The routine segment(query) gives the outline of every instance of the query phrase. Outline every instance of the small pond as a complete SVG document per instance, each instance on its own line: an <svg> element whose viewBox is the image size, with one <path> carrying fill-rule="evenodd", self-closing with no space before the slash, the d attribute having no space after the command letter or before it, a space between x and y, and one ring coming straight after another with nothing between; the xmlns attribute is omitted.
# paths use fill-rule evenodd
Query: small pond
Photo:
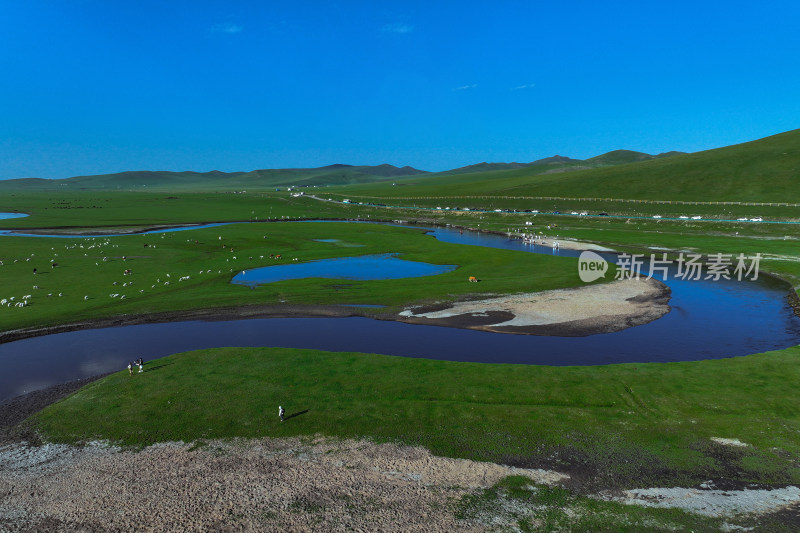
<svg viewBox="0 0 800 533"><path fill-rule="evenodd" d="M231 283L252 286L286 280L312 278L363 280L373 280L396 279L436 275L454 270L458 266L452 265L438 265L401 259L395 254L376 254L360 256L335 258L298 263L292 263L262 267L241 272L232 279Z"/></svg>
<svg viewBox="0 0 800 533"><path fill-rule="evenodd" d="M27 217L28 215L24 213L8 213L0 212L0 220L5 219L11 219Z"/></svg>

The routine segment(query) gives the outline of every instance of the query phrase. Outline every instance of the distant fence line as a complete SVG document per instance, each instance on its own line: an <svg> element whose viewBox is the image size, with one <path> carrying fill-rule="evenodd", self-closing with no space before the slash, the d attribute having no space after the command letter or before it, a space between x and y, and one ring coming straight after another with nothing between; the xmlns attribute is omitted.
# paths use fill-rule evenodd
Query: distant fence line
<svg viewBox="0 0 800 533"><path fill-rule="evenodd" d="M516 196L440 196L418 197L382 197L349 195L354 198L368 198L382 201L403 200L451 200L455 199L472 200L490 200L495 199L567 201L583 201L606 202L633 203L677 205L718 205L784 207L800 207L800 203L791 203L724 201L697 201L663 200L624 199L612 198L566 197L538 197Z"/></svg>

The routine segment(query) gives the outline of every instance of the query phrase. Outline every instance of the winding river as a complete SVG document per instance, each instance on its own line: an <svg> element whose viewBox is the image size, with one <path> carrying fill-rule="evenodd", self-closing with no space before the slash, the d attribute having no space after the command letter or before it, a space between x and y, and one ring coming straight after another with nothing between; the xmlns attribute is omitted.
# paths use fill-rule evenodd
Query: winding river
<svg viewBox="0 0 800 533"><path fill-rule="evenodd" d="M0 401L51 385L121 369L138 356L147 360L182 351L223 346L276 346L365 352L456 361L551 365L600 365L618 363L669 362L725 358L800 345L800 322L787 303L787 285L763 275L756 281L685 281L668 274L666 282L672 290L671 312L654 322L613 333L574 338L513 335L359 318L276 318L223 321L189 321L83 330L26 339L0 345ZM580 252L529 245L500 236L434 227L429 234L442 241L576 257ZM615 254L603 254L608 260L616 260Z"/></svg>

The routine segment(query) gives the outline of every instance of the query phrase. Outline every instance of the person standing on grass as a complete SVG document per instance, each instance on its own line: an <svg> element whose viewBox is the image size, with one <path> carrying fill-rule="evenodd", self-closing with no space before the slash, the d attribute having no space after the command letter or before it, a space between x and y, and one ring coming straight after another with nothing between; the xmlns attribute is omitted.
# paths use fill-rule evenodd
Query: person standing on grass
<svg viewBox="0 0 800 533"><path fill-rule="evenodd" d="M139 359L139 364L138 362L139 370L138 372L141 373L143 372L143 363L142 359Z"/></svg>
<svg viewBox="0 0 800 533"><path fill-rule="evenodd" d="M279 406L278 414L279 414L280 421L283 422L285 413L284 408L281 406Z"/></svg>
<svg viewBox="0 0 800 533"><path fill-rule="evenodd" d="M132 363L129 362L128 367L129 373L132 377Z"/></svg>

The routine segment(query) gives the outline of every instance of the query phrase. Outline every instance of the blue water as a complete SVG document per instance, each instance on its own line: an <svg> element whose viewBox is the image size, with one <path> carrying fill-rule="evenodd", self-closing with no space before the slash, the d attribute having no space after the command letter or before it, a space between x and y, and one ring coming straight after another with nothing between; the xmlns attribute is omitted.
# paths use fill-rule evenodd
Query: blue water
<svg viewBox="0 0 800 533"><path fill-rule="evenodd" d="M22 213L6 213L0 212L0 220L5 219L9 219L20 218L29 216L28 214Z"/></svg>
<svg viewBox="0 0 800 533"><path fill-rule="evenodd" d="M374 280L395 279L428 276L449 272L458 267L454 265L437 265L400 259L394 254L378 254L350 257L345 257L262 267L244 271L233 278L231 283L251 286L293 279L316 278L357 280Z"/></svg>
<svg viewBox="0 0 800 533"><path fill-rule="evenodd" d="M676 279L671 271L665 280L672 290L671 312L656 321L615 333L572 338L501 334L360 318L281 318L226 321L192 321L84 330L33 338L0 345L0 400L59 383L125 368L128 362L139 357L150 359L193 349L228 346L278 346L381 353L391 355L458 361L558 365L595 365L631 362L666 362L724 358L800 345L800 320L794 316L787 302L788 286L764 275L757 281L692 281ZM438 228L431 231L433 237L444 241L574 257L578 252L529 245L498 236ZM565 261L564 268L577 269L575 260ZM611 260L616 260L615 254L600 254Z"/></svg>
<svg viewBox="0 0 800 533"><path fill-rule="evenodd" d="M234 223L227 222L223 223L215 223L165 228L151 230L135 233L118 233L102 234L80 235L52 234L44 234L24 233L17 230L0 230L0 236L36 237L57 238L80 238L84 239L99 238L115 237L131 235L142 235L183 231L208 228L226 225Z"/></svg>

